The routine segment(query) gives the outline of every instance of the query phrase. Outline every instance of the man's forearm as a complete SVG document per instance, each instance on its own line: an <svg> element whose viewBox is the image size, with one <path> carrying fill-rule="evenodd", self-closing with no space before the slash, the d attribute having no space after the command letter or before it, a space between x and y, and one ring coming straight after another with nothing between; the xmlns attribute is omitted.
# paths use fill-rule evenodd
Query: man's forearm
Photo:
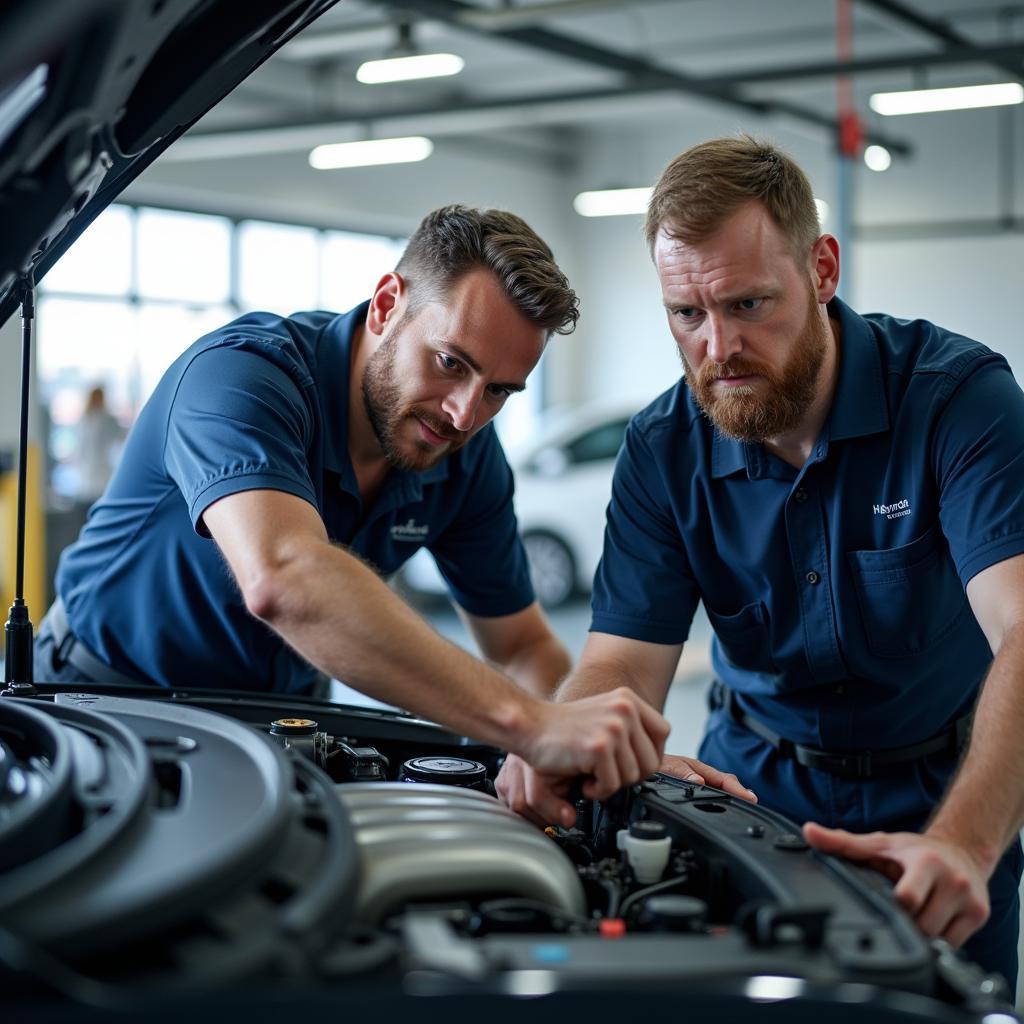
<svg viewBox="0 0 1024 1024"><path fill-rule="evenodd" d="M324 671L377 698L434 720L444 707L446 725L480 740L515 749L532 722L530 697L495 670L442 638L368 568L347 552L324 543L312 545L295 554L281 570L275 585L276 598L262 618L306 659Z"/></svg>
<svg viewBox="0 0 1024 1024"><path fill-rule="evenodd" d="M556 690L555 701L571 701L613 691L621 686L633 691L653 708L660 710L663 706L683 647L679 645L656 644L592 632L576 668Z"/></svg>
<svg viewBox="0 0 1024 1024"><path fill-rule="evenodd" d="M611 691L621 686L633 688L631 679L620 667L607 665L589 666L581 663L558 687L554 696L555 701L568 701Z"/></svg>
<svg viewBox="0 0 1024 1024"><path fill-rule="evenodd" d="M1007 632L988 674L977 704L969 748L960 768L943 801L926 830L927 834L950 840L970 852L987 871L991 872L999 858L1024 821L1024 760L1020 756L1021 737L1024 733L1024 624L1019 624Z"/></svg>
<svg viewBox="0 0 1024 1024"><path fill-rule="evenodd" d="M567 675L572 667L569 655L563 644L553 635L548 635L529 645L516 651L512 657L499 667L518 685L532 695L544 700L551 700L557 686Z"/></svg>

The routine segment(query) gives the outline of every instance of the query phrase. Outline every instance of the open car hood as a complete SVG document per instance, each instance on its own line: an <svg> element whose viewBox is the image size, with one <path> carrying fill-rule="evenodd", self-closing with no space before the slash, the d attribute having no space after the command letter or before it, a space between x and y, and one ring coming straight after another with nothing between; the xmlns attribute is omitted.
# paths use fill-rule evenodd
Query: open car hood
<svg viewBox="0 0 1024 1024"><path fill-rule="evenodd" d="M37 282L101 211L167 147L289 39L338 1L332 0L56 0L9 0L0 13L0 262L0 325L7 320L18 304L18 277L30 271Z"/></svg>

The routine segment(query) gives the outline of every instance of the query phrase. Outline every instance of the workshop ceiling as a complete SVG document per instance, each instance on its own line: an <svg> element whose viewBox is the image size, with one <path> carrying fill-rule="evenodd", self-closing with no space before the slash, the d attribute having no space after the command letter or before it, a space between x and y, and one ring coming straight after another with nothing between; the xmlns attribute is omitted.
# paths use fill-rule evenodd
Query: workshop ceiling
<svg viewBox="0 0 1024 1024"><path fill-rule="evenodd" d="M868 95L880 90L1021 80L1024 73L1024 3L989 3L984 0L850 0L847 42L837 28L841 6L836 0L412 0L389 2L342 1L265 64L170 150L164 159L193 161L301 150L322 142L416 134L462 139L477 145L531 146L550 161L571 161L581 134L645 124L695 105L815 134L827 143L836 133L839 75L848 71L853 106L861 115L870 141L882 142L898 153L913 149L912 119L879 117L868 110ZM404 23L417 51L455 53L465 59L465 70L455 77L382 85L362 85L354 79L359 63L393 53Z"/></svg>

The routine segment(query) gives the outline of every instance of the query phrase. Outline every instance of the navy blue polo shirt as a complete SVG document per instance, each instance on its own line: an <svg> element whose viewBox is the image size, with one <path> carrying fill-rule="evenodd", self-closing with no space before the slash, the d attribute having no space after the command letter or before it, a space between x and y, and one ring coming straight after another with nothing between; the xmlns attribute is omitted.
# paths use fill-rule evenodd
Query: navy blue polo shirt
<svg viewBox="0 0 1024 1024"><path fill-rule="evenodd" d="M911 744L935 735L971 705L992 655L965 597L964 586L980 570L1024 551L1024 398L1005 360L980 344L923 321L904 321L880 314L860 317L837 299L829 307L841 327L839 374L833 405L808 462L799 471L757 444L739 443L716 432L680 381L632 420L617 463L603 555L594 586L592 630L668 645L685 641L698 601L703 601L715 634L711 653L715 673L739 695L740 704L789 740L826 749L884 748Z"/></svg>
<svg viewBox="0 0 1024 1024"><path fill-rule="evenodd" d="M204 510L223 496L251 489L272 489L294 494L317 508L329 534L387 576L425 545L435 556L456 601L472 615L497 616L517 612L533 602L533 592L513 513L513 476L491 424L458 451L423 473L391 471L374 503L364 509L346 443L352 334L365 320L368 303L344 315L313 311L286 318L266 313L251 313L198 340L167 371L136 421L108 490L92 510L80 538L62 555L56 581L74 634L99 657L118 671L165 686L212 686L299 693L311 683L316 671L247 610L227 565L200 523Z"/></svg>

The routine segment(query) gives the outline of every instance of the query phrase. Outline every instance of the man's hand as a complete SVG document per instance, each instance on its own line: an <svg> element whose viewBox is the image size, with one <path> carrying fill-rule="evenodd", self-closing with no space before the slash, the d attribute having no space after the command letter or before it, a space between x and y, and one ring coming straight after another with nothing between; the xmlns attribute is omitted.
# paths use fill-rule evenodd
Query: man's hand
<svg viewBox="0 0 1024 1024"><path fill-rule="evenodd" d="M613 691L569 702L538 705L539 720L528 738L518 746L518 752L544 780L538 780L526 788L541 787L540 805L534 805L535 812L542 815L549 814L553 808L561 808L556 820L571 823L572 806L556 797L556 791L562 791L562 782L584 775L583 793L587 798L601 800L649 775L658 768L670 726L661 715L629 689L619 688Z"/></svg>
<svg viewBox="0 0 1024 1024"><path fill-rule="evenodd" d="M949 840L924 834L875 832L859 835L840 829L830 829L808 822L803 829L806 840L816 849L866 863L896 883L893 893L898 903L912 916L921 932L929 937L941 937L958 949L989 917L986 870L964 850Z"/></svg>
<svg viewBox="0 0 1024 1024"><path fill-rule="evenodd" d="M496 781L498 796L511 809L540 827L556 822L570 826L575 819L575 811L565 799L572 780L537 772L515 755L509 755ZM666 754L657 770L687 781L708 784L756 804L756 794L744 786L734 774L722 772L696 759Z"/></svg>
<svg viewBox="0 0 1024 1024"><path fill-rule="evenodd" d="M498 796L509 808L541 828L557 823L569 828L575 823L575 808L566 798L573 782L573 778L545 775L536 771L520 758L509 753L495 783Z"/></svg>
<svg viewBox="0 0 1024 1024"><path fill-rule="evenodd" d="M757 803L756 793L744 786L734 774L723 772L697 759L675 755L665 755L660 767L660 771L686 781L709 785L753 803Z"/></svg>

